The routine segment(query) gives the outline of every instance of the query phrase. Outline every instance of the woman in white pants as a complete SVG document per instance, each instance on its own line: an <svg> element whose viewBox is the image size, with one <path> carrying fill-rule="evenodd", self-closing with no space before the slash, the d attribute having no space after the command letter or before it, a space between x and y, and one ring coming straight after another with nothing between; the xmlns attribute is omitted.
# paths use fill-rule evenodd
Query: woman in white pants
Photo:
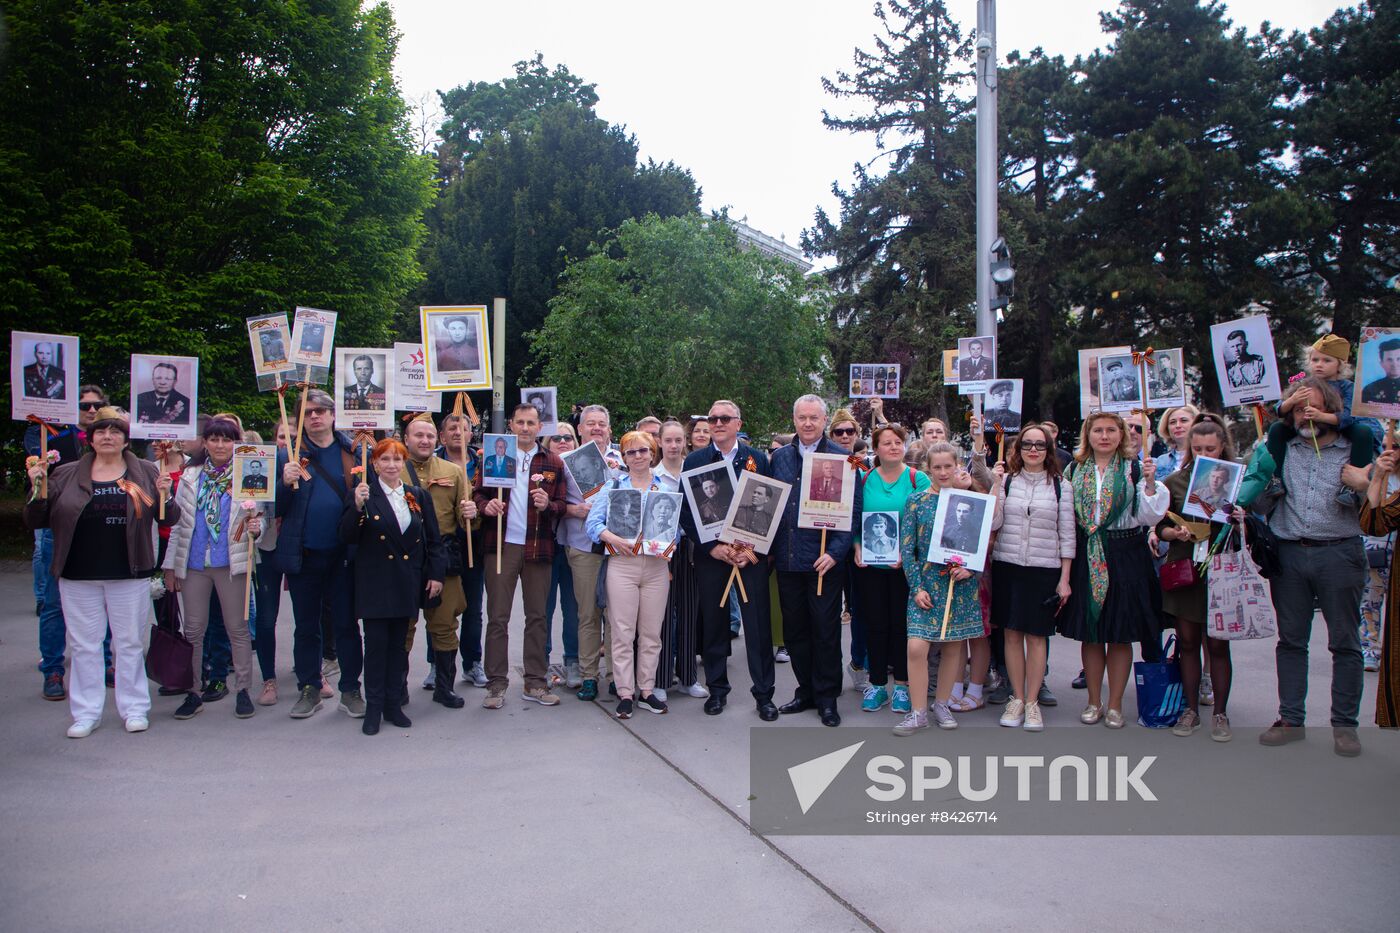
<svg viewBox="0 0 1400 933"><path fill-rule="evenodd" d="M126 412L111 406L100 409L88 432L90 450L74 463L60 465L48 479L47 497L37 496L26 506L25 519L30 528L51 527L54 538L52 573L59 581L71 660L68 694L73 721L67 736L82 739L100 724L105 702L105 677L102 644L109 625L112 632L116 706L128 732L143 732L149 727L150 693L144 669L143 634L151 615L149 578L156 568L154 523L158 515L157 499L171 489L170 477L159 472L155 464L137 458L128 450L129 422ZM180 518L179 506L169 501L162 524L172 524ZM41 463L29 469L30 482L38 485L46 469Z"/></svg>
<svg viewBox="0 0 1400 933"><path fill-rule="evenodd" d="M182 593L184 633L193 646L193 657L202 658L212 596L219 599L232 654L236 686L235 716L249 719L256 711L251 699L252 655L248 625L242 621L246 613L245 592L251 555L257 552L250 545L261 533L262 507L242 509L231 486L234 448L242 439L241 427L231 418L216 416L202 429L203 450L183 471L176 496L182 517L171 532L163 567L167 590ZM203 702L198 692L190 691L173 716L178 720L190 719L202 710Z"/></svg>
<svg viewBox="0 0 1400 933"><path fill-rule="evenodd" d="M654 437L641 430L625 433L620 444L627 474L608 483L594 498L585 527L590 539L611 549L606 566L606 588L610 639L607 657L619 699L616 714L621 720L632 717L635 692L642 692L635 705L661 715L669 711L665 700L656 695L654 688L661 650L661 639L670 583L669 557L636 552L637 536L629 540L608 529L609 493L617 488L641 491L640 509L635 515L638 536L646 530L646 523L656 508L647 501L654 496L678 498L652 471L660 458L660 448ZM633 640L638 644L634 659ZM660 502L663 510L672 506Z"/></svg>

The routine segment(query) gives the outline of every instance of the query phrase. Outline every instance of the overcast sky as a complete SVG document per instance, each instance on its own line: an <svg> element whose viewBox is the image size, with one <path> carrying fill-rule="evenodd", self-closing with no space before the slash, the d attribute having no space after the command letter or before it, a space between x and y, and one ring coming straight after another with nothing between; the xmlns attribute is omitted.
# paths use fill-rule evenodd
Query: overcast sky
<svg viewBox="0 0 1400 933"><path fill-rule="evenodd" d="M871 49L878 24L866 0L712 0L704 4L523 0L513 3L461 2L457 0L389 0L403 35L396 68L407 99L476 80L497 81L513 73L512 64L540 52L551 67L559 62L598 88L598 115L635 133L643 158L673 161L691 171L702 188L705 209L730 207L732 215L794 244L820 204L836 216L831 182L849 183L852 164L875 153L870 139L829 131L820 123L823 107L844 114L843 104L824 95L820 80L850 66L854 48ZM1038 47L1070 58L1106 45L1097 14L1110 6L1105 0L1003 0L998 5L998 54ZM1231 19L1254 32L1265 19L1286 30L1307 29L1324 21L1341 3L1322 0L1233 0L1227 4ZM975 27L976 0L951 0L949 9L967 31Z"/></svg>

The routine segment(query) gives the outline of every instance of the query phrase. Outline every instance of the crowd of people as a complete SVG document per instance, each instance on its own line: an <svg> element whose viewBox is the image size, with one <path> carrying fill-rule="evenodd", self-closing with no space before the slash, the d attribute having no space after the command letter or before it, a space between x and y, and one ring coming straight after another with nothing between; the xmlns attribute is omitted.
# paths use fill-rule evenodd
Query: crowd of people
<svg viewBox="0 0 1400 933"><path fill-rule="evenodd" d="M702 699L705 715L724 714L730 697L729 658L740 633L757 717L765 723L813 710L823 725L837 726L846 675L856 683L862 713L894 712L896 735L959 727L959 715L1001 704L1001 726L1040 732L1056 699L1047 682L1050 637L1080 642L1081 723L1121 730L1132 659L1161 660L1163 632L1173 630L1186 703L1171 732L1190 737L1210 705L1210 738L1230 741L1231 643L1209 636L1200 531L1183 520L1194 461L1241 462L1225 419L1187 404L1161 413L1154 438L1116 413L1090 413L1070 451L1054 423L1026 421L1001 449L979 417L969 421L970 452L956 447L949 424L933 417L914 430L886 421L875 399L868 438L852 413L806 394L792 404L792 433L759 444L745 432L740 404L723 398L685 421L648 417L620 432L603 405L587 405L545 437L536 405L516 405L507 424L517 443L507 489L479 483L486 466L467 415L405 414L401 430L363 451L334 427L334 399L318 389L307 390L299 458L289 454L289 432L279 424L275 503L240 502L229 486L234 447L262 439L231 412L200 419L198 440L132 451L129 416L91 384L80 389L80 423L51 431L59 465L34 464L26 520L35 532L34 579L44 697L70 702L69 737L84 737L101 724L107 686L130 733L149 728L151 700L142 651L153 602L178 599L197 684L158 692L181 697L173 718L186 721L232 692L238 718L280 703L276 629L283 590L292 602L292 718L311 718L329 699L371 735L385 723L409 729L409 662L420 613L425 622L431 700L450 710L465 706L457 681L483 689L482 707L501 710L510 684L511 611L518 592L524 607L522 699L549 707L567 690L585 702L612 693L616 717L667 713L671 691ZM1394 550L1387 542L1400 521L1396 449L1378 455L1380 428L1349 416L1345 341L1328 336L1313 347L1309 375L1290 383L1267 441L1255 444L1235 503L1213 503L1208 541L1241 546L1225 528L1256 527L1276 541L1279 570L1270 580L1277 619L1278 718L1259 740L1277 746L1303 738L1312 607L1320 607L1332 657L1331 722L1336 753L1356 756L1364 669L1380 669L1376 722L1398 726ZM663 556L640 551L608 529L608 490L633 489L642 498L681 491L683 472L720 464L798 486L811 454L846 456L856 481L851 531L799 527L799 495L789 495L770 554L702 535L712 518L683 507L676 539ZM948 489L991 494L993 535L984 571L927 562L928 542ZM561 456L595 443L609 470L602 489L581 489ZM775 665L791 663L795 693L776 698ZM1196 570L1163 586L1165 567ZM863 549L862 515L899 515L870 523ZM557 614L563 663L552 663Z"/></svg>

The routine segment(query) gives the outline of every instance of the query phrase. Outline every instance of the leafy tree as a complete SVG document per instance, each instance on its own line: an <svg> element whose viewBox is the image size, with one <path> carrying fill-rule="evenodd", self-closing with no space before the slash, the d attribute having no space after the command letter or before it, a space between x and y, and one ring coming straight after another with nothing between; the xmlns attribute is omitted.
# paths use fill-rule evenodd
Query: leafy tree
<svg viewBox="0 0 1400 933"><path fill-rule="evenodd" d="M99 0L78 4L49 0L16 0L5 7L9 34L0 89L0 314L29 328L83 336L82 376L123 397L132 351L196 355L202 360L201 407L270 415L276 405L255 391L243 318L306 304L340 311L338 343L383 345L390 339L391 312L420 277L415 256L422 230L421 215L431 195L429 161L413 154L391 66L399 38L387 4L362 9L359 0L260 3Z"/></svg>
<svg viewBox="0 0 1400 933"><path fill-rule="evenodd" d="M825 286L786 262L739 247L735 232L723 218L688 215L625 220L612 238L568 265L548 316L530 337L546 383L559 385L561 404L601 401L613 410L615 424L628 423L646 414L683 416L704 412L716 398L732 398L741 406L748 431L777 431L790 422L790 401L809 390L822 362L820 319L830 304Z"/></svg>
<svg viewBox="0 0 1400 933"><path fill-rule="evenodd" d="M1400 4L1371 1L1339 10L1322 26L1278 44L1275 60L1292 106L1287 115L1297 159L1295 190L1318 210L1297 245L1297 272L1322 279L1332 304L1333 330L1353 341L1364 324L1394 322L1400 314L1400 295L1385 282L1400 271L1400 135L1396 131L1400 118Z"/></svg>
<svg viewBox="0 0 1400 933"><path fill-rule="evenodd" d="M856 50L853 70L823 81L829 95L851 101L860 114L846 118L824 113L824 124L835 131L873 133L889 168L880 176L857 164L852 188L832 187L841 205L837 223L819 209L802 242L807 253L836 258L828 277L838 291L828 343L837 373L853 362L900 362L904 369L900 403L887 405L888 415L905 419L945 409L941 372L941 350L973 332L975 291L974 132L968 90L971 56L970 43L939 0L883 0L874 7L882 32L874 38L875 51Z"/></svg>

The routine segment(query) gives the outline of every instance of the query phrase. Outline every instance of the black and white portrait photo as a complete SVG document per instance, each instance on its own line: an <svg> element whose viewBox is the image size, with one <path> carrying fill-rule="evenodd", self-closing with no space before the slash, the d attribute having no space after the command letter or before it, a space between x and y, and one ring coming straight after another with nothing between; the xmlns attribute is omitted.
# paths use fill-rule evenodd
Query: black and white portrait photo
<svg viewBox="0 0 1400 933"><path fill-rule="evenodd" d="M675 541L679 525L682 495L678 493L651 491L645 496L642 533L644 541L648 543L647 553L658 556Z"/></svg>
<svg viewBox="0 0 1400 933"><path fill-rule="evenodd" d="M983 414L984 431L993 431L1000 425L1004 433L1018 433L1021 427L1022 413L1023 379L997 379L988 386Z"/></svg>
<svg viewBox="0 0 1400 933"><path fill-rule="evenodd" d="M78 337L12 331L10 364L12 417L21 421L32 415L52 423L76 424L78 417Z"/></svg>
<svg viewBox="0 0 1400 933"><path fill-rule="evenodd" d="M191 357L174 357L133 354L131 360L132 423L131 434L133 438L160 440L188 439L196 436L198 359Z"/></svg>
<svg viewBox="0 0 1400 933"><path fill-rule="evenodd" d="M1208 457L1198 457L1193 463L1190 483L1188 487L1184 511L1187 515L1209 520L1224 521L1229 515L1244 472L1244 464L1231 462Z"/></svg>
<svg viewBox="0 0 1400 933"><path fill-rule="evenodd" d="M1100 410L1110 412L1126 412L1142 407L1141 381L1138 367L1134 363L1131 353L1115 355L1103 355L1098 358L1100 401Z"/></svg>
<svg viewBox="0 0 1400 933"><path fill-rule="evenodd" d="M315 367L328 368L331 362L335 328L338 316L336 312L304 307L298 307L294 310L290 361L295 364Z"/></svg>
<svg viewBox="0 0 1400 933"><path fill-rule="evenodd" d="M273 479L276 462L276 445L239 445L234 450L232 483L236 500L275 501L275 483Z"/></svg>
<svg viewBox="0 0 1400 933"><path fill-rule="evenodd" d="M1281 397L1278 365L1268 318L1264 315L1257 315L1211 326L1212 355L1222 395L1222 404L1227 407L1277 400Z"/></svg>
<svg viewBox="0 0 1400 933"><path fill-rule="evenodd" d="M485 306L439 306L420 308L421 330L429 391L447 391L491 388L490 369L490 343Z"/></svg>
<svg viewBox="0 0 1400 933"><path fill-rule="evenodd" d="M604 485L610 475L610 470L603 454L594 442L586 442L576 449L563 454L562 459L566 469L585 499L589 498Z"/></svg>
<svg viewBox="0 0 1400 933"><path fill-rule="evenodd" d="M629 540L637 539L641 533L642 523L642 490L631 488L608 489L608 512L606 524L607 530L620 537Z"/></svg>
<svg viewBox="0 0 1400 933"><path fill-rule="evenodd" d="M23 395L29 398L61 401L67 398L68 382L63 364L63 346L60 342L43 340L22 342L22 356L27 362L23 371Z"/></svg>
<svg viewBox="0 0 1400 933"><path fill-rule="evenodd" d="M898 512L891 511L863 512L861 532L861 559L863 563L873 566L894 566L900 562L900 553L899 530L900 517Z"/></svg>
<svg viewBox="0 0 1400 933"><path fill-rule="evenodd" d="M335 425L342 430L391 430L395 427L393 419L394 408L390 367L394 352L388 349L340 347L335 350L335 370L338 389Z"/></svg>
<svg viewBox="0 0 1400 933"><path fill-rule="evenodd" d="M932 563L946 564L954 557L959 558L968 569L979 572L985 568L994 512L995 496L945 487L939 492L938 508L931 536L928 560Z"/></svg>
<svg viewBox="0 0 1400 933"><path fill-rule="evenodd" d="M521 389L521 402L533 405L538 411L541 424L540 433L542 437L554 434L558 431L557 406L557 388L553 386L544 387L529 387Z"/></svg>
<svg viewBox="0 0 1400 933"><path fill-rule="evenodd" d="M1148 395L1146 408L1153 410L1183 406L1186 402L1183 369L1183 350L1179 348L1154 351L1152 362L1147 365L1148 377Z"/></svg>
<svg viewBox="0 0 1400 933"><path fill-rule="evenodd" d="M779 519L792 488L788 483L745 470L739 477L730 506L730 510L719 533L719 539L727 543L738 543L752 548L757 553L768 553L779 528Z"/></svg>
<svg viewBox="0 0 1400 933"><path fill-rule="evenodd" d="M713 541L728 514L734 493L735 483L732 465L723 461L687 471L681 475L681 486L695 523L698 536L702 542Z"/></svg>

